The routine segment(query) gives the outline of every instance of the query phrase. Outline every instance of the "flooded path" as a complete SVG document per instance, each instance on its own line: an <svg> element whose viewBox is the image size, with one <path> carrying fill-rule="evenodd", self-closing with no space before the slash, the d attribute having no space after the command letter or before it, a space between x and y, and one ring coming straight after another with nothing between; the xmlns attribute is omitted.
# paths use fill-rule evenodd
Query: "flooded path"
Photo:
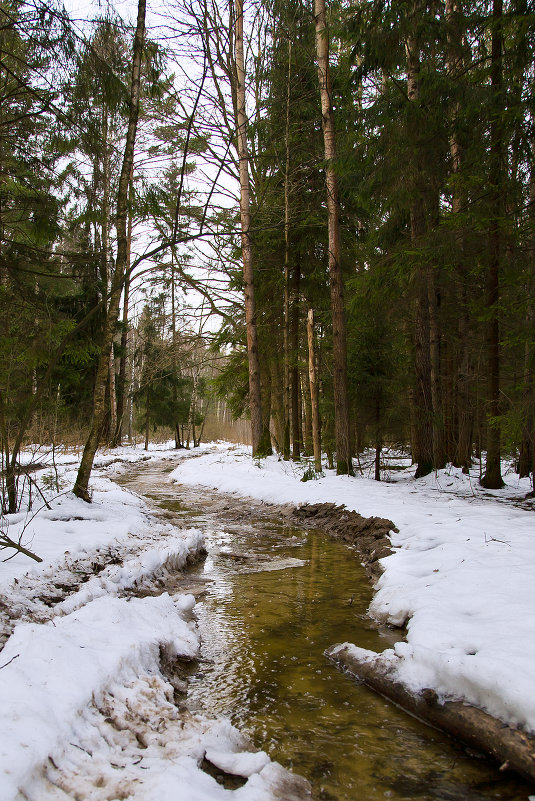
<svg viewBox="0 0 535 801"><path fill-rule="evenodd" d="M186 591L194 591L198 598L196 613L203 643L202 660L191 676L186 704L192 710L227 717L273 758L311 781L316 801L375 801L379 799L441 801L521 801L534 791L521 780L499 773L494 763L473 756L441 734L418 722L364 687L348 679L323 657L324 648L347 640L380 652L400 638L394 631L379 631L365 614L373 593L355 551L317 532L307 532L285 525L276 510L248 500L209 495L206 490L167 483L168 463L131 467L118 481L142 495L176 525L200 527L205 531L208 558L186 575Z"/></svg>

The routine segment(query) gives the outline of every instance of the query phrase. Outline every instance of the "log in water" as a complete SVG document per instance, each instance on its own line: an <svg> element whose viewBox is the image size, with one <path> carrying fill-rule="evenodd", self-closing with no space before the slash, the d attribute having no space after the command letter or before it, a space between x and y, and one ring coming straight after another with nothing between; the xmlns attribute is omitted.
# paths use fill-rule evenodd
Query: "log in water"
<svg viewBox="0 0 535 801"><path fill-rule="evenodd" d="M322 653L334 643L348 641L378 652L390 647L400 634L378 630L365 614L373 593L356 551L323 535L286 526L274 509L272 520L266 507L240 499L208 496L206 491L167 484L161 470L149 465L133 469L121 481L167 511L177 524L204 528L209 557L186 578L205 588L195 609L202 638L202 662L191 678L186 703L193 711L226 716L254 741L255 746L311 781L316 801L377 801L387 799L398 801L526 801L531 789L524 781L500 772L494 762L474 757L448 737L414 719L361 684L357 684L328 661Z"/></svg>

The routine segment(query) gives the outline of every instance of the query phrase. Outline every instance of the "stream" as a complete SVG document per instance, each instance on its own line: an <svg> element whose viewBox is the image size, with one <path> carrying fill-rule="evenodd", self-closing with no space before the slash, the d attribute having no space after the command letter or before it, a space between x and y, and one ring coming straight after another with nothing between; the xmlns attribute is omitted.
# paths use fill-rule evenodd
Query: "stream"
<svg viewBox="0 0 535 801"><path fill-rule="evenodd" d="M198 601L195 609L202 640L202 658L190 677L186 705L190 710L210 715L224 715L253 741L256 748L266 750L272 758L311 781L315 801L375 801L379 799L440 801L526 801L533 788L508 773L500 773L494 763L470 753L442 734L421 723L337 670L323 655L324 648L347 640L379 652L401 639L402 633L379 628L365 615L373 593L355 550L316 531L309 532L286 525L280 514L257 502L212 494L208 490L167 483L167 474L176 466L167 463L133 466L116 481L141 495L166 518L178 525L204 529L208 554L205 561L191 568L174 591L194 592Z"/></svg>

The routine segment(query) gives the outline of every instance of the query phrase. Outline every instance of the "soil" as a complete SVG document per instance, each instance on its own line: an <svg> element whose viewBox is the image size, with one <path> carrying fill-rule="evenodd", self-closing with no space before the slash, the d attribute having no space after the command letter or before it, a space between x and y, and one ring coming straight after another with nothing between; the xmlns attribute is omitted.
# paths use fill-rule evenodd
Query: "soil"
<svg viewBox="0 0 535 801"><path fill-rule="evenodd" d="M348 511L345 507L331 503L307 504L293 509L291 516L296 523L302 527L308 528L312 527L343 541L355 547L361 557L368 576L374 583L383 571L380 560L393 553L389 533L399 531L391 520L377 517L364 517L356 512Z"/></svg>

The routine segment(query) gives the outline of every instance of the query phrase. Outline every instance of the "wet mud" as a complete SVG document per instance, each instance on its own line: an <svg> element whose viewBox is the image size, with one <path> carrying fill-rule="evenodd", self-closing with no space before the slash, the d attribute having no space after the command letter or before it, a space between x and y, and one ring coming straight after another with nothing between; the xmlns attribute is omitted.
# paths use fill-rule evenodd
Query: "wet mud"
<svg viewBox="0 0 535 801"><path fill-rule="evenodd" d="M312 527L351 546L355 547L361 558L367 574L372 581L376 580L383 570L379 560L393 553L389 533L399 531L391 520L377 517L364 517L356 512L347 510L344 506L328 503L308 504L293 509L291 515L296 524L306 528Z"/></svg>

